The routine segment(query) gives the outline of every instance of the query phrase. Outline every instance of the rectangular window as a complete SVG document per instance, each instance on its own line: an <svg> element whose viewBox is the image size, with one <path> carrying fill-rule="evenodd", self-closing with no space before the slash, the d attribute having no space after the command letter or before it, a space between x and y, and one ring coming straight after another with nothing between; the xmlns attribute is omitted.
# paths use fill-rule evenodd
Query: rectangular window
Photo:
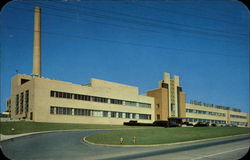
<svg viewBox="0 0 250 160"><path fill-rule="evenodd" d="M51 106L50 109L50 114L54 114L54 108L56 107Z"/></svg>
<svg viewBox="0 0 250 160"><path fill-rule="evenodd" d="M66 93L66 98L71 99L72 98L72 94L70 93Z"/></svg>
<svg viewBox="0 0 250 160"><path fill-rule="evenodd" d="M116 112L111 112L111 117L115 118L116 116Z"/></svg>
<svg viewBox="0 0 250 160"><path fill-rule="evenodd" d="M123 105L122 100L112 99L110 99L110 103L113 104L118 104L122 105L122 103Z"/></svg>
<svg viewBox="0 0 250 160"><path fill-rule="evenodd" d="M25 112L27 113L29 109L29 90L26 90L25 93Z"/></svg>
<svg viewBox="0 0 250 160"><path fill-rule="evenodd" d="M150 108L151 108L151 104L143 103L139 103L139 107Z"/></svg>
<svg viewBox="0 0 250 160"><path fill-rule="evenodd" d="M156 104L156 108L160 108L160 104Z"/></svg>
<svg viewBox="0 0 250 160"><path fill-rule="evenodd" d="M59 92L54 92L56 93L56 97L59 97Z"/></svg>
<svg viewBox="0 0 250 160"><path fill-rule="evenodd" d="M107 103L108 101L108 99L107 98L97 97L92 97L92 101L104 103Z"/></svg>
<svg viewBox="0 0 250 160"><path fill-rule="evenodd" d="M119 111L118 116L119 118L123 118L122 115L124 113L120 112Z"/></svg>
<svg viewBox="0 0 250 160"><path fill-rule="evenodd" d="M132 113L132 119L136 119L136 114L134 113Z"/></svg>
<svg viewBox="0 0 250 160"><path fill-rule="evenodd" d="M78 99L78 94L74 94L74 99Z"/></svg>
<svg viewBox="0 0 250 160"><path fill-rule="evenodd" d="M145 114L139 114L139 119L151 119L151 115ZM159 116L159 118L160 118L160 117Z"/></svg>
<svg viewBox="0 0 250 160"><path fill-rule="evenodd" d="M16 112L14 113L18 114L19 112L19 95L17 93L16 97L15 102L16 100L16 106L15 110Z"/></svg>
<svg viewBox="0 0 250 160"><path fill-rule="evenodd" d="M33 120L33 112L30 112L30 120Z"/></svg>
<svg viewBox="0 0 250 160"><path fill-rule="evenodd" d="M160 114L157 114L157 120L160 120Z"/></svg>
<svg viewBox="0 0 250 160"><path fill-rule="evenodd" d="M50 95L51 97L55 97L55 91L50 91Z"/></svg>
<svg viewBox="0 0 250 160"><path fill-rule="evenodd" d="M68 115L72 115L72 108L67 108L66 114Z"/></svg>
<svg viewBox="0 0 250 160"><path fill-rule="evenodd" d="M62 95L63 93L63 98L67 98L67 93L63 92Z"/></svg>
<svg viewBox="0 0 250 160"><path fill-rule="evenodd" d="M23 112L24 104L24 93L22 91L20 99L20 114L24 113Z"/></svg>
<svg viewBox="0 0 250 160"><path fill-rule="evenodd" d="M108 117L108 111L103 111L103 117Z"/></svg>
<svg viewBox="0 0 250 160"><path fill-rule="evenodd" d="M136 102L129 101L125 101L125 105L132 106L136 106Z"/></svg>
<svg viewBox="0 0 250 160"><path fill-rule="evenodd" d="M59 93L59 97L62 98L63 97L63 93L61 92L57 92Z"/></svg>
<svg viewBox="0 0 250 160"><path fill-rule="evenodd" d="M125 118L130 118L130 113L126 113L125 116Z"/></svg>
<svg viewBox="0 0 250 160"><path fill-rule="evenodd" d="M84 95L84 100L89 101L90 101L90 96L88 96Z"/></svg>

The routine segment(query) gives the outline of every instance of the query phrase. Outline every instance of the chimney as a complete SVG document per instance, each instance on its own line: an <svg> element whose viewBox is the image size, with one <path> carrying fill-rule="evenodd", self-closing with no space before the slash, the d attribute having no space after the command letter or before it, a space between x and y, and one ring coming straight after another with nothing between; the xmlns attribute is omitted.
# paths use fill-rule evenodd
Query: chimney
<svg viewBox="0 0 250 160"><path fill-rule="evenodd" d="M40 49L41 44L40 29L40 24L41 26L40 19L40 14L41 10L40 7L35 7L34 14L34 38L33 55L33 71L32 76L41 77L41 53L40 55L41 47Z"/></svg>

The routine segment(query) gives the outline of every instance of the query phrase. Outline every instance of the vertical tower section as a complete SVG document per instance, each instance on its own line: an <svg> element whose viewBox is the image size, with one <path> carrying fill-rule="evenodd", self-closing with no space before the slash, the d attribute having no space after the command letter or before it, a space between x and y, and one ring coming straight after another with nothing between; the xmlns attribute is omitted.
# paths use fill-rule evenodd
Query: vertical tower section
<svg viewBox="0 0 250 160"><path fill-rule="evenodd" d="M155 102L156 106L155 107L156 120L167 120L174 119L174 121L181 122L179 121L184 121L184 120L186 116L186 94L182 91L182 87L180 87L180 80L179 76L174 76L172 80L171 77L169 73L164 73L163 76L163 80L160 80L158 84L160 88L152 90L151 90L147 92L147 95L155 98Z"/></svg>
<svg viewBox="0 0 250 160"><path fill-rule="evenodd" d="M41 11L40 7L35 7L34 10L34 36L33 53L33 71L32 76L41 77L41 35L40 37L41 33Z"/></svg>

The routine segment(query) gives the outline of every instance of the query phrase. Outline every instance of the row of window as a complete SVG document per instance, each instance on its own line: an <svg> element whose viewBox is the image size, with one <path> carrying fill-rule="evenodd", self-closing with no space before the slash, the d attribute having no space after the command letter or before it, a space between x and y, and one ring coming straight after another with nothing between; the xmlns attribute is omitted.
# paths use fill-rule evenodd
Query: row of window
<svg viewBox="0 0 250 160"><path fill-rule="evenodd" d="M87 95L76 94L63 92L55 91L50 91L50 96L53 97L61 98L74 99L78 100L91 101L105 103L117 104L122 105L135 106L147 108L151 108L151 104L129 101L114 99L107 98L101 97L99 97Z"/></svg>
<svg viewBox="0 0 250 160"><path fill-rule="evenodd" d="M213 124L211 123L220 124L226 124L226 121L222 120L218 120L206 119L190 118L187 118L187 122L191 122L194 123L192 122L196 123L197 122L208 123Z"/></svg>
<svg viewBox="0 0 250 160"><path fill-rule="evenodd" d="M231 124L236 125L246 126L247 124L247 122L243 122L231 121Z"/></svg>
<svg viewBox="0 0 250 160"><path fill-rule="evenodd" d="M234 115L230 114L230 117L233 118L248 119L247 118L246 116Z"/></svg>
<svg viewBox="0 0 250 160"><path fill-rule="evenodd" d="M112 111L94 110L87 109L71 108L65 107L51 106L50 109L50 114L54 114L71 115L87 116L104 117L120 118L137 119L142 119L151 120L151 115L149 114L140 114L136 113L120 112Z"/></svg>
<svg viewBox="0 0 250 160"><path fill-rule="evenodd" d="M227 115L224 113L213 112L200 110L190 109L186 109L186 112L192 113L203 114L212 115L216 116L220 116L224 117Z"/></svg>
<svg viewBox="0 0 250 160"><path fill-rule="evenodd" d="M28 111L29 105L29 90L26 90L24 94L24 92L20 92L22 93L16 95L15 104L16 105L15 108L15 113L18 114L22 114L24 109L25 109L25 113L29 112Z"/></svg>

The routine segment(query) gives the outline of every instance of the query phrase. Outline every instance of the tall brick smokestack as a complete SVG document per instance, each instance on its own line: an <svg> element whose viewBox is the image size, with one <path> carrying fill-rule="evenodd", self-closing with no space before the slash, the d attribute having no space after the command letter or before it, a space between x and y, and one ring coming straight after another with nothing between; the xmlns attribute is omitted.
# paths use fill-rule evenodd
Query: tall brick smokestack
<svg viewBox="0 0 250 160"><path fill-rule="evenodd" d="M35 7L34 14L34 36L33 53L33 71L32 75L34 76L41 77L41 46L41 42L40 31L41 24L40 17L41 11L40 7Z"/></svg>

